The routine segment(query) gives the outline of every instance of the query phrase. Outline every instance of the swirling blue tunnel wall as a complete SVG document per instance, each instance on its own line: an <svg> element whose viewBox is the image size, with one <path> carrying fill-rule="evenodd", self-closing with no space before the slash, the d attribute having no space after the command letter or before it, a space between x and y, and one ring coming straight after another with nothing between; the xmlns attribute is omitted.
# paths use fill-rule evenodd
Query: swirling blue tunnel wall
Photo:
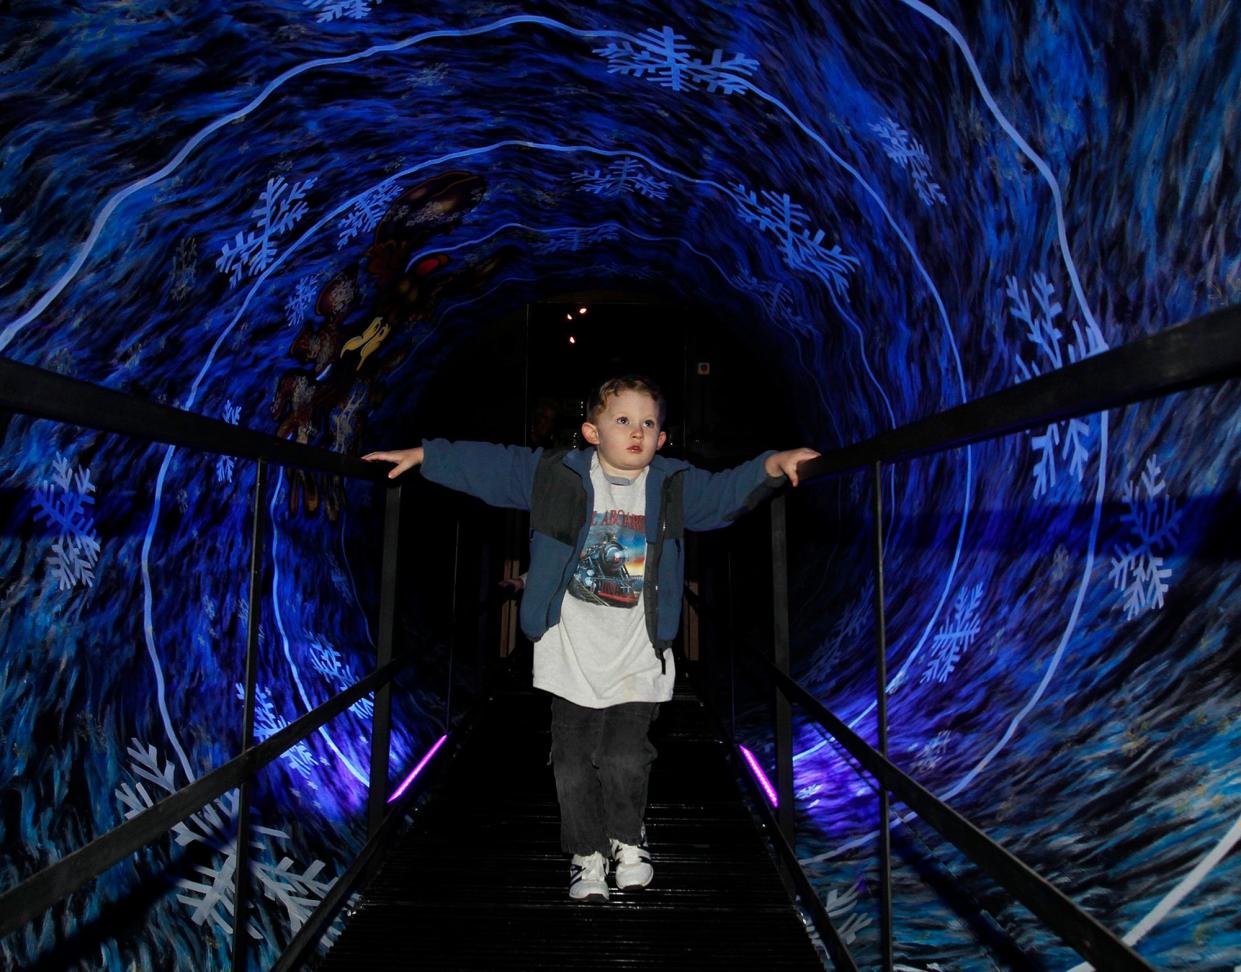
<svg viewBox="0 0 1241 972"><path fill-rule="evenodd" d="M281 437L355 455L398 444L434 375L491 322L561 292L642 292L693 311L777 373L803 441L823 451L868 438L1241 300L1241 7L1228 0L1115 4L1061 0L968 4L919 0L416 4L399 0L135 0L126 4L11 0L0 8L0 353L14 360ZM1238 469L1241 395L1228 383L900 464L885 473L891 758L1049 878L1162 969L1241 967L1241 685ZM253 464L14 414L4 416L0 553L0 889L13 886L238 753ZM256 734L265 739L373 666L378 507L373 488L272 470ZM73 968L228 968L234 850L226 797L0 943L0 966L44 966L76 939ZM364 840L370 704L364 699L259 774L251 961L266 968ZM865 529L840 529L794 564L794 673L849 724L874 734L873 582L864 565ZM829 740L801 725L795 755L800 857L852 949L875 955L874 804L871 791ZM895 917L900 968L998 968L926 877L898 864ZM393 775L414 764L441 734L442 679L415 665L394 703ZM994 899L989 909L1050 970L1081 961L1017 905ZM864 476L805 485L807 514L844 525L868 502ZM969 867L913 818L906 826L949 885ZM119 934L109 917L137 902L144 918Z"/></svg>

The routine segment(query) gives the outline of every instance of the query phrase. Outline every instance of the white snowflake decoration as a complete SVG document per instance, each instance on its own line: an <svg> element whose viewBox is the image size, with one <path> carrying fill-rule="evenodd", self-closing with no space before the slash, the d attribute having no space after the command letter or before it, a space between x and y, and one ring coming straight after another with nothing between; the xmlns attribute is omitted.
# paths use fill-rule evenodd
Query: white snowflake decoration
<svg viewBox="0 0 1241 972"><path fill-rule="evenodd" d="M236 459L234 456L222 455L217 460L215 473L217 483L232 483ZM240 405L234 405L230 400L226 400L222 412L222 419L229 424L238 426L241 409Z"/></svg>
<svg viewBox="0 0 1241 972"><path fill-rule="evenodd" d="M359 681L359 677L353 670L351 664L344 663L341 655L331 644L315 639L308 645L310 661L313 668L331 684L337 693L343 692ZM373 714L373 693L350 706L350 710L363 720L369 721Z"/></svg>
<svg viewBox="0 0 1241 972"><path fill-rule="evenodd" d="M598 243L612 241L618 237L619 231L616 226L576 227L566 231L553 233L535 245L533 249L540 254L547 254L566 251L577 252L583 248Z"/></svg>
<svg viewBox="0 0 1241 972"><path fill-rule="evenodd" d="M259 206L251 213L259 219L258 230L238 231L233 241L223 245L215 266L220 272L229 274L230 286L236 286L243 278L260 273L272 264L276 256L276 238L286 233L309 212L304 196L316 181L313 177L290 186L281 175L268 179L266 187L261 195Z"/></svg>
<svg viewBox="0 0 1241 972"><path fill-rule="evenodd" d="M932 639L931 658L921 677L920 682L935 681L943 683L954 670L957 664L976 638L981 628L981 622L978 611L983 592L983 584L978 584L963 591L956 597L949 616Z"/></svg>
<svg viewBox="0 0 1241 972"><path fill-rule="evenodd" d="M781 281L766 281L760 280L740 267L734 283L741 289L750 294L760 303L771 320L786 327L790 331L804 333L814 333L814 328L796 310L791 289L787 284Z"/></svg>
<svg viewBox="0 0 1241 972"><path fill-rule="evenodd" d="M1129 527L1133 543L1116 545L1109 572L1114 588L1124 592L1123 604L1126 618L1131 619L1144 612L1162 608L1172 570L1164 566L1165 558L1173 552L1181 526L1181 512L1176 503L1166 492L1166 484L1156 458L1148 456L1138 485L1132 480L1127 481L1124 492L1126 511L1121 518Z"/></svg>
<svg viewBox="0 0 1241 972"><path fill-rule="evenodd" d="M298 280L293 293L285 303L285 313L287 326L301 328L309 312L314 308L317 301L319 277L316 273L305 276Z"/></svg>
<svg viewBox="0 0 1241 972"><path fill-rule="evenodd" d="M916 192L926 206L946 203L946 199L940 186L932 180L930 173L930 158L921 143L915 139L900 125L890 118L885 117L882 121L869 126L876 134L888 158L911 174Z"/></svg>
<svg viewBox="0 0 1241 972"><path fill-rule="evenodd" d="M366 413L365 406L370 398L366 385L358 384L353 387L347 400L332 413L330 421L332 433L332 450L341 453L349 453L359 432L361 419Z"/></svg>
<svg viewBox="0 0 1241 972"><path fill-rule="evenodd" d="M874 922L870 916L854 912L859 894L857 888L849 888L842 893L830 889L824 899L824 906L843 943L847 945L854 943L860 931ZM841 919L845 919L842 924Z"/></svg>
<svg viewBox="0 0 1241 972"><path fill-rule="evenodd" d="M614 42L593 51L608 60L608 72L648 79L677 93L704 85L709 93L722 92L726 94L743 93L751 87L747 78L758 65L758 61L740 54L734 54L726 58L721 50L715 49L709 64L693 56L686 38L666 26L661 29L648 28L632 41Z"/></svg>
<svg viewBox="0 0 1241 972"><path fill-rule="evenodd" d="M90 469L74 466L59 454L53 464L50 480L45 480L35 493L36 519L56 529L57 538L53 542L49 561L60 591L78 586L93 587L101 547L90 508L94 503L95 486L91 481Z"/></svg>
<svg viewBox="0 0 1241 972"><path fill-rule="evenodd" d="M833 675L837 669L836 663L843 650L857 642L874 614L874 586L869 581L858 596L837 618L830 634L815 654L815 661L809 675L812 680L821 681Z"/></svg>
<svg viewBox="0 0 1241 972"><path fill-rule="evenodd" d="M777 238L782 256L791 269L805 271L817 277L838 296L846 295L851 273L860 262L857 258L842 252L838 244L828 249L821 244L826 233L821 228L813 231L806 227L808 216L804 208L791 200L787 193L778 194L764 189L760 197L739 183L732 188L740 199L738 214L743 221L756 224L760 229L771 233Z"/></svg>
<svg viewBox="0 0 1241 972"><path fill-rule="evenodd" d="M929 771L938 766L946 752L952 735L951 731L945 730L940 732L932 739L923 746L911 764L911 770L915 773L921 773Z"/></svg>
<svg viewBox="0 0 1241 972"><path fill-rule="evenodd" d="M352 596L352 586L348 577L338 564L333 563L329 572L332 583L337 592L343 597L347 598Z"/></svg>
<svg viewBox="0 0 1241 972"><path fill-rule="evenodd" d="M386 213L392 200L402 193L402 187L393 181L376 186L355 200L352 207L339 223L338 249L342 248L352 239L360 234L373 232Z"/></svg>
<svg viewBox="0 0 1241 972"><path fill-rule="evenodd" d="M585 191L608 198L614 198L624 194L637 193L651 199L663 199L667 197L669 184L647 173L639 162L630 157L613 162L605 171L597 169L575 173L571 178Z"/></svg>
<svg viewBox="0 0 1241 972"><path fill-rule="evenodd" d="M260 741L264 741L286 727L288 722L276 712L270 690L262 686L256 686L255 722L255 735ZM315 767L326 763L313 754L304 739L282 754L281 758L288 762L302 777L309 781L309 785L313 790L318 788L313 779ZM244 700L246 691L241 683L235 683L235 691L238 698Z"/></svg>
<svg viewBox="0 0 1241 972"><path fill-rule="evenodd" d="M601 275L608 278L633 278L647 280L654 280L659 278L659 274L648 267L634 265L630 266L624 266L613 261L607 261L593 268Z"/></svg>
<svg viewBox="0 0 1241 972"><path fill-rule="evenodd" d="M237 860L236 827L239 800L236 792L229 792L173 826L171 832L176 844L183 847L198 843L212 851L212 864L194 866L197 878L179 878L177 900L188 907L195 925L211 924L231 936L235 918L234 895ZM290 857L283 856L273 864L272 840L288 840L287 832L253 824L251 845L257 853L251 858L251 875L258 880L263 895L283 906L291 929L296 932L330 889L335 879L320 880L325 863L317 859L299 873ZM114 792L127 820L148 810L164 797L177 791L177 772L171 761L160 761L156 748L133 739L129 748L131 782L124 782ZM261 941L266 937L253 922L246 922L250 938ZM338 924L327 933L329 942L340 933Z"/></svg>
<svg viewBox="0 0 1241 972"><path fill-rule="evenodd" d="M366 19L372 13L372 4L379 5L383 0L302 0L303 6L316 12L316 22L325 23L341 18L358 19Z"/></svg>
<svg viewBox="0 0 1241 972"><path fill-rule="evenodd" d="M1053 286L1043 274L1035 274L1032 292L1020 288L1015 277L1008 277L1006 291L1012 316L1025 324L1025 336L1036 348L1037 354L1029 361L1018 354L1014 354L1014 363L1020 379L1024 381L1041 374L1087 358L1108 348L1096 324L1090 323L1084 330L1076 320L1072 322L1073 336L1067 339L1058 325L1063 309L1055 295ZM1044 432L1032 436L1031 443L1037 458L1033 474L1034 479L1033 498L1038 499L1057 483L1057 446L1060 459L1068 461L1070 474L1081 483L1089 456L1090 427L1086 419L1074 418L1048 425Z"/></svg>

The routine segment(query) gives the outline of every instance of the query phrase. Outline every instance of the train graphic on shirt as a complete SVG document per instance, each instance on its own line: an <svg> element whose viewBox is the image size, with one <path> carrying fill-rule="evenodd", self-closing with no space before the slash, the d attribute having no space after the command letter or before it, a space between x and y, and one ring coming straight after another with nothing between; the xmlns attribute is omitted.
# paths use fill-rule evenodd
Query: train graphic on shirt
<svg viewBox="0 0 1241 972"><path fill-rule="evenodd" d="M569 589L571 595L584 601L618 607L631 608L638 604L643 578L631 575L627 565L629 554L614 532L607 532L600 540L587 543L580 555Z"/></svg>

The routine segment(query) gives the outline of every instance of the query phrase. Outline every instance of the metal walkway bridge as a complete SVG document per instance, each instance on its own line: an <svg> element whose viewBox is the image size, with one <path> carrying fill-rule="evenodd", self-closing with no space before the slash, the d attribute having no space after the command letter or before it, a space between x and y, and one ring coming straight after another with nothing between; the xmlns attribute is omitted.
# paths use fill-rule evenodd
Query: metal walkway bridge
<svg viewBox="0 0 1241 972"><path fill-rule="evenodd" d="M663 706L651 734L660 754L653 768L647 824L657 872L653 885L641 892L614 892L608 904L575 904L567 898L567 859L560 853L554 783L548 760L550 745L548 696L518 689L487 702L468 740L434 786L410 833L392 849L377 875L364 890L321 969L348 972L359 969L481 970L536 969L816 970L824 967L785 889L758 822L746 806L736 769L701 705L688 693Z"/></svg>

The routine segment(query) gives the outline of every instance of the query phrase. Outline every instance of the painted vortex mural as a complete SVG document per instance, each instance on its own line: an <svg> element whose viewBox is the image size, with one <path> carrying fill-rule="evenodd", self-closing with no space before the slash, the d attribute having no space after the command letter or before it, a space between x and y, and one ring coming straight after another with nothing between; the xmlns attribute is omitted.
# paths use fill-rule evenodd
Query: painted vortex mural
<svg viewBox="0 0 1241 972"><path fill-rule="evenodd" d="M1241 7L1225 0L1177 4L829 2L411 4L400 0L136 0L126 4L13 0L0 13L0 354L246 427L355 455L380 446L417 404L420 387L467 336L517 305L571 287L641 288L689 303L779 361L809 441L824 449L856 441L1241 300ZM1241 967L1241 677L1239 673L1241 396L1233 383L904 464L885 476L892 757L1165 969ZM238 752L253 465L6 414L0 451L0 888L12 886ZM361 675L372 662L378 513L371 487L276 470L269 488L257 735L264 739ZM0 945L4 968L227 968L236 798L223 798ZM267 968L364 839L370 703L364 699L263 773L256 796L252 965ZM809 546L795 570L797 674L838 714L873 736L872 582L864 572L868 486L858 477L811 486L806 513L843 540ZM899 806L896 926L901 969L1004 969L996 928L1046 969L1080 969L1078 959ZM796 754L800 854L860 962L876 962L874 797L830 741L802 725ZM430 660L396 696L393 776L410 768L442 733L442 682ZM970 923L944 902L954 894L977 902L987 921Z"/></svg>

